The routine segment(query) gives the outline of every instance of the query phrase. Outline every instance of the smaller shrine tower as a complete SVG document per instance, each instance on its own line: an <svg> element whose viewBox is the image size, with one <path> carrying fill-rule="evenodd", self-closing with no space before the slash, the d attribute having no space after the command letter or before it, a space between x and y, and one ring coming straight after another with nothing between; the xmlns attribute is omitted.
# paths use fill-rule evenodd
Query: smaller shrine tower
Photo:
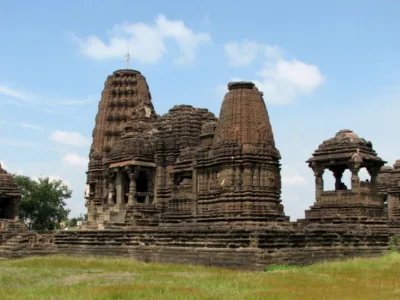
<svg viewBox="0 0 400 300"><path fill-rule="evenodd" d="M380 218L384 217L384 205L381 197L378 192L377 183L378 174L385 163L376 153L372 146L372 143L361 138L350 130L341 130L332 138L323 142L313 154L313 157L307 161L315 176L316 190L316 202L305 213L306 220L314 220L338 218L345 219L356 219L362 217L372 218L370 217ZM325 191L323 177L325 170L330 170L335 178L335 190L329 191ZM351 186L347 188L342 181L342 175L347 169L351 171ZM371 177L370 181L361 181L358 174L361 168L366 168Z"/></svg>

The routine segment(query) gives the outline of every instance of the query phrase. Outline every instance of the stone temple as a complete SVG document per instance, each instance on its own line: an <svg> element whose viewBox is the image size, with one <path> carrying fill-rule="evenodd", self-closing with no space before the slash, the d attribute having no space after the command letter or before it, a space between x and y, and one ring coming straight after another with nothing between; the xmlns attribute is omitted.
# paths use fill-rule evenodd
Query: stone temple
<svg viewBox="0 0 400 300"><path fill-rule="evenodd" d="M222 104L219 120L206 109L183 105L175 106L161 117L155 113L146 79L137 70L119 70L107 79L100 103L93 136L88 174L89 191L87 195L88 223L89 228L110 228L130 226L156 226L172 223L196 223L263 224L273 221L287 221L281 202L280 154L276 147L268 113L261 93L251 82L232 82Z"/></svg>
<svg viewBox="0 0 400 300"><path fill-rule="evenodd" d="M93 142L90 149L85 198L88 214L83 230L71 231L34 232L16 228L15 212L20 195L16 189L2 187L15 185L1 183L10 181L0 173L0 203L3 213L14 226L4 227L0 233L0 257L12 258L33 255L65 254L70 255L107 255L133 258L149 262L187 263L256 270L262 270L267 264L309 264L317 261L366 256L377 256L399 246L395 241L400 234L400 160L392 167L384 166L386 162L378 156L371 143L350 130L339 130L333 138L324 141L307 161L315 176L315 197L313 205L305 212L305 218L292 223L285 214L281 196L280 153L276 147L272 127L262 94L252 82L230 82L218 118L206 109L185 105L176 105L163 115L156 114L146 78L138 71L126 69L116 71L107 78L101 98L93 132ZM334 189L326 191L323 174L330 172L336 181ZM346 169L351 172L351 183L347 187L342 178ZM359 173L364 167L371 179L361 181ZM8 200L3 202L3 194Z"/></svg>

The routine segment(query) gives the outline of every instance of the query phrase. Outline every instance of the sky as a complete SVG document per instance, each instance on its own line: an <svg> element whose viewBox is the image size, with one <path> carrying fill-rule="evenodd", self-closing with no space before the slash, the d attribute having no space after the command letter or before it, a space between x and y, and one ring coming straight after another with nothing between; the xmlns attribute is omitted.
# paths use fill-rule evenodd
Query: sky
<svg viewBox="0 0 400 300"><path fill-rule="evenodd" d="M282 198L286 213L293 220L304 217L304 212L315 200L313 173L305 162L323 141L332 137L341 129L349 129L373 143L374 149L391 166L400 156L400 139L396 138L400 130L400 41L398 31L400 27L400 0L296 1L289 0L205 1L99 1L51 1L0 1L0 161L8 171L33 177L44 176L62 179L73 191L73 197L66 201L73 217L85 213L84 192L90 142L99 100L107 76L116 70L126 68L125 56L129 44L130 68L138 70L147 78L157 114L164 114L177 103L207 108L218 116L227 83L233 80L252 80L264 94L277 146L282 156ZM333 177L328 170L324 176L327 189L333 186Z"/></svg>

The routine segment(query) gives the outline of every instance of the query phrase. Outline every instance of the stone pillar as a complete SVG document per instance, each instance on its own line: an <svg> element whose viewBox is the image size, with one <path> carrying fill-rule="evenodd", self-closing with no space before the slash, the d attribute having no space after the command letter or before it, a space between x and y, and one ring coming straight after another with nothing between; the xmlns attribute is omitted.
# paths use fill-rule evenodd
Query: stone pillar
<svg viewBox="0 0 400 300"><path fill-rule="evenodd" d="M124 193L122 183L122 172L119 168L116 174L115 186L116 192L116 203L117 205L121 205L123 202L124 197L123 194Z"/></svg>
<svg viewBox="0 0 400 300"><path fill-rule="evenodd" d="M344 171L344 169L333 169L332 171L335 178L335 190L340 190L341 188L342 178Z"/></svg>
<svg viewBox="0 0 400 300"><path fill-rule="evenodd" d="M350 168L351 174L352 172L351 179L351 189L353 192L357 192L359 191L359 187L360 179L358 175L360 168L358 165L352 165Z"/></svg>
<svg viewBox="0 0 400 300"><path fill-rule="evenodd" d="M381 169L381 166L371 166L373 167L368 167L367 170L371 178L370 183L370 189L373 195L377 194L377 180L379 173ZM375 196L374 199L375 201Z"/></svg>
<svg viewBox="0 0 400 300"><path fill-rule="evenodd" d="M313 173L314 171L316 190L316 201L320 201L321 199L322 194L324 190L324 184L323 177L324 171L323 167L314 165L313 167L312 165Z"/></svg>
<svg viewBox="0 0 400 300"><path fill-rule="evenodd" d="M130 180L129 185L128 205L129 206L133 206L135 202L136 188L136 182L134 174L134 172L130 169L128 173L129 179Z"/></svg>
<svg viewBox="0 0 400 300"><path fill-rule="evenodd" d="M108 187L107 178L104 178L102 182L103 188L103 192L102 197L104 203L104 199L106 199L108 195Z"/></svg>
<svg viewBox="0 0 400 300"><path fill-rule="evenodd" d="M12 201L13 205L13 213L12 218L17 221L19 220L19 212L20 200L18 198L14 198Z"/></svg>
<svg viewBox="0 0 400 300"><path fill-rule="evenodd" d="M115 204L115 173L112 172L109 177L108 192L108 205L110 205L110 206Z"/></svg>

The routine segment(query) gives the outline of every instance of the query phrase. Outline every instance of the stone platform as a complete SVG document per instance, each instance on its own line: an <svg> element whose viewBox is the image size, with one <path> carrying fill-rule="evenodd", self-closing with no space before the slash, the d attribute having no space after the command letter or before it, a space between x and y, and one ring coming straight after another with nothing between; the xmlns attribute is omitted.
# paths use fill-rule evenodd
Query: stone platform
<svg viewBox="0 0 400 300"><path fill-rule="evenodd" d="M297 223L279 222L255 229L249 228L229 228L229 226L177 226L130 230L92 230L45 232L27 232L20 234L16 234L0 243L0 257L15 258L30 256L58 254L73 255L91 255L133 258L141 261L163 263L193 264L250 270L263 270L266 265L275 264L308 265L319 261L345 259L345 258L378 256L390 250L390 231L387 222L375 222L370 221L363 223L344 223L339 225L331 223L301 225Z"/></svg>

